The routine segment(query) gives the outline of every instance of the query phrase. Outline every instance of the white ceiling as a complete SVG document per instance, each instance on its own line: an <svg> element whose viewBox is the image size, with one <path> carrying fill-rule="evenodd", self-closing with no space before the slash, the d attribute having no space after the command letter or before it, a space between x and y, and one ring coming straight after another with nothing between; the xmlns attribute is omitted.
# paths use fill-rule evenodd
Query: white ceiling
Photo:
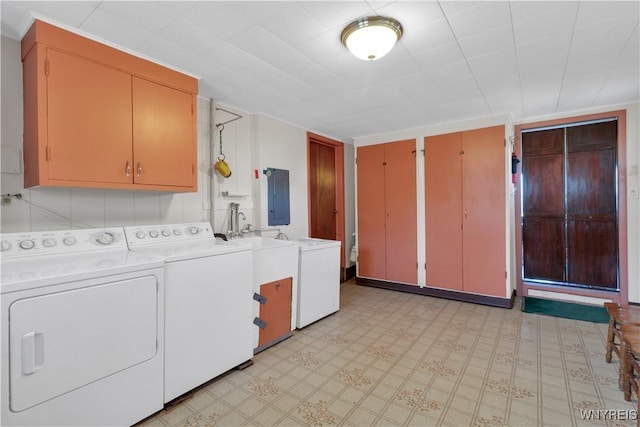
<svg viewBox="0 0 640 427"><path fill-rule="evenodd" d="M630 1L176 1L1 1L1 34L19 40L35 17L70 28L178 69L200 78L200 95L251 113L262 113L318 133L346 141L350 138L509 112L515 120L597 107L640 101L640 41L639 29L640 1ZM405 34L391 53L374 63L353 58L339 41L342 29L354 19L371 15L389 16L401 21Z"/></svg>

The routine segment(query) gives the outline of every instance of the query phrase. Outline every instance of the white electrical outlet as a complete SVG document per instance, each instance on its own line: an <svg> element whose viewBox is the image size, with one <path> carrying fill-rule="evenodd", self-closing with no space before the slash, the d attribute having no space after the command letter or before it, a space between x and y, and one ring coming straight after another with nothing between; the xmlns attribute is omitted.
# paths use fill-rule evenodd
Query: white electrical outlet
<svg viewBox="0 0 640 427"><path fill-rule="evenodd" d="M638 188L630 188L629 191L629 197L632 199L639 199Z"/></svg>

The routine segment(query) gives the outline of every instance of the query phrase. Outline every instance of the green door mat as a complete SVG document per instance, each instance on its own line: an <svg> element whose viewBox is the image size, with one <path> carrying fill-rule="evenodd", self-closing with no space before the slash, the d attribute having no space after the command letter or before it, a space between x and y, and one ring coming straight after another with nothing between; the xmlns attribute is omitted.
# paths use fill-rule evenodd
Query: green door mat
<svg viewBox="0 0 640 427"><path fill-rule="evenodd" d="M539 314L598 323L609 323L609 316L603 306L594 306L575 303L558 301L546 299L530 297L525 296L522 300L522 312Z"/></svg>

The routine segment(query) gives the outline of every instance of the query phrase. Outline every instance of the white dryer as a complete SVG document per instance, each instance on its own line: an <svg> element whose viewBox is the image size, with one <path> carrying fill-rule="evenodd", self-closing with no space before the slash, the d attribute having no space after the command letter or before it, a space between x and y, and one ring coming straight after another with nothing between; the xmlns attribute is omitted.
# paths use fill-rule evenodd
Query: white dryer
<svg viewBox="0 0 640 427"><path fill-rule="evenodd" d="M163 320L164 287L163 262L161 258L133 254L128 251L122 228L13 233L0 235L2 253L0 282L2 323L1 354L1 424L15 426L55 425L64 426L131 425L161 409L163 405Z"/></svg>
<svg viewBox="0 0 640 427"><path fill-rule="evenodd" d="M164 402L168 403L183 394L229 370L250 360L253 356L253 258L251 245L232 245L215 239L209 223L191 223L164 225L124 227L130 251L162 257L165 261L165 381Z"/></svg>

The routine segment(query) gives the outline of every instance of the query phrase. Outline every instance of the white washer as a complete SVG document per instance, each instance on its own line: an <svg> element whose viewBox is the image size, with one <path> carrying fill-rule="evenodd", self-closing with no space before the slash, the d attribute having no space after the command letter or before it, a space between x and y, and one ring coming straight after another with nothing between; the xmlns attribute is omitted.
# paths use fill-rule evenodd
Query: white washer
<svg viewBox="0 0 640 427"><path fill-rule="evenodd" d="M313 238L303 238L294 240L299 246L298 302L297 313L297 328L304 327L339 310L340 292L340 241L328 240Z"/></svg>
<svg viewBox="0 0 640 427"><path fill-rule="evenodd" d="M128 250L122 228L42 232L9 233L0 236L2 253L0 290L2 298L1 424L14 426L55 425L131 425L161 409L163 405L163 315L164 293L163 259L132 254Z"/></svg>
<svg viewBox="0 0 640 427"><path fill-rule="evenodd" d="M253 358L253 286L252 282L253 258L250 245L231 245L215 239L209 223L190 223L165 225L125 227L125 232L130 251L162 257L165 261L165 379L164 402L168 402L225 372Z"/></svg>

